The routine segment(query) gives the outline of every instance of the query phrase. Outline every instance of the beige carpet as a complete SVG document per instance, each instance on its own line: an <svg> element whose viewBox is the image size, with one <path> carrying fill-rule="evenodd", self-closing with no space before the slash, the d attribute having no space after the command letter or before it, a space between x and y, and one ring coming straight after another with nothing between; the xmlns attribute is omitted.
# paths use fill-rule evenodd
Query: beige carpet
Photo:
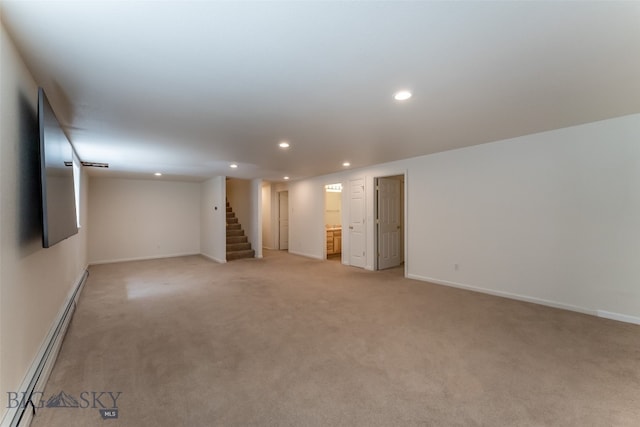
<svg viewBox="0 0 640 427"><path fill-rule="evenodd" d="M103 420L96 408L46 408L39 410L33 426L385 426L404 425L449 426L640 426L640 327L540 306L404 279L400 269L373 273L332 262L313 260L277 252L267 252L263 260L239 260L221 266L199 256L95 266L90 269L91 274L44 395L45 399L62 391L86 405L80 398L83 392L100 391L122 392L117 401L118 419ZM99 400L107 406L111 399L104 396Z"/></svg>

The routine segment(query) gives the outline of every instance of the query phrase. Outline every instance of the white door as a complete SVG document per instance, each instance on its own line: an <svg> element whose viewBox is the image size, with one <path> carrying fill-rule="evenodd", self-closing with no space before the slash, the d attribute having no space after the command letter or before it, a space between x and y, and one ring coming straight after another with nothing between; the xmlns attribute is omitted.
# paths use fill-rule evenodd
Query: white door
<svg viewBox="0 0 640 427"><path fill-rule="evenodd" d="M384 269L399 266L401 263L401 206L401 184L399 180L386 178L379 178L377 185L377 233L378 255L378 269Z"/></svg>
<svg viewBox="0 0 640 427"><path fill-rule="evenodd" d="M289 234L288 229L288 191L278 192L279 198L279 250L288 250L288 238Z"/></svg>
<svg viewBox="0 0 640 427"><path fill-rule="evenodd" d="M349 236L349 264L353 266L364 268L366 264L365 213L365 195L364 178L350 180Z"/></svg>

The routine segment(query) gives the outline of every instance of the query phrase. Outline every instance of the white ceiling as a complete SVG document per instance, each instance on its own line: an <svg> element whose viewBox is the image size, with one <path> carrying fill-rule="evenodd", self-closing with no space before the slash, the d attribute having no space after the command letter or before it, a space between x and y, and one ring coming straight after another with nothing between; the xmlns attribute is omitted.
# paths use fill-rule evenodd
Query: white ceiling
<svg viewBox="0 0 640 427"><path fill-rule="evenodd" d="M215 175L279 180L286 174L294 179L338 171L345 160L358 167L640 112L640 2L242 2L2 1L2 19L38 83L43 86L83 161L110 162L109 175L146 177L157 170L172 178L200 180ZM403 88L413 90L414 97L403 104L391 99L394 91ZM284 153L276 144L284 138L293 146ZM241 166L234 171L227 166L233 161Z"/></svg>

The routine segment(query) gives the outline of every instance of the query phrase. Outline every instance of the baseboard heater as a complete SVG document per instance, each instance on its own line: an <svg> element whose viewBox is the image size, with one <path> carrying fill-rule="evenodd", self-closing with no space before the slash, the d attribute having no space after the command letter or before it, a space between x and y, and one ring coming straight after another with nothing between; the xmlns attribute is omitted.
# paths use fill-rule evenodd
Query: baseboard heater
<svg viewBox="0 0 640 427"><path fill-rule="evenodd" d="M76 308L78 300L89 274L88 270L85 270L76 285L67 298L42 345L28 372L18 393L21 404L14 408L10 408L3 419L0 427L27 427L31 424L38 402L31 402L35 392L41 396L54 365L68 328Z"/></svg>

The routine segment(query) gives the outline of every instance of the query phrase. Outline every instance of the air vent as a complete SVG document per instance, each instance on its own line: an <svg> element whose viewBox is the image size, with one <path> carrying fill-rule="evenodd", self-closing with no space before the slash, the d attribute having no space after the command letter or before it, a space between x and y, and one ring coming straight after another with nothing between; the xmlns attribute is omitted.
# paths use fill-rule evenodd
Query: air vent
<svg viewBox="0 0 640 427"><path fill-rule="evenodd" d="M110 164L106 163L92 162L87 162L83 161L81 162L82 166L89 167L104 168L108 168Z"/></svg>

